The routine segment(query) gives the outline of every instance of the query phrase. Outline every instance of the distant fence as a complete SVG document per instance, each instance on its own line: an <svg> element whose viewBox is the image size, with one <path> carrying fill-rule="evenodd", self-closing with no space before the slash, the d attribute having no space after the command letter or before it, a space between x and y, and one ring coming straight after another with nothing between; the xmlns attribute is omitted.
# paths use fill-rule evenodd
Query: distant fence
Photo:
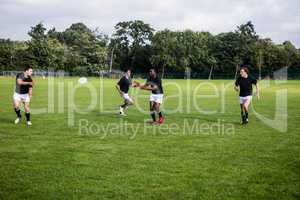
<svg viewBox="0 0 300 200"><path fill-rule="evenodd" d="M235 72L229 73L212 73L210 77L209 73L203 72L197 72L193 73L193 72L188 74L186 73L165 73L163 74L163 78L168 79L209 79L209 77L213 80L224 79L231 79L231 80L235 78ZM56 77L64 77L81 76L81 74L62 71L52 71L34 70L33 72L33 76L44 77L49 77L47 76ZM119 70L111 70L113 71L105 70L99 70L101 71L91 73L87 77L99 77L117 79L121 77L121 76L125 73ZM293 69L293 70L288 69L287 78L290 79L300 79L300 69L298 70ZM0 76L15 76L22 71L0 71ZM262 79L267 78L273 79L273 73L269 72L265 72L260 75ZM141 78L143 79L147 77L147 73L134 73L134 78ZM254 77L259 78L259 74L256 72L251 71L253 72L251 73ZM86 74L82 76L86 76Z"/></svg>

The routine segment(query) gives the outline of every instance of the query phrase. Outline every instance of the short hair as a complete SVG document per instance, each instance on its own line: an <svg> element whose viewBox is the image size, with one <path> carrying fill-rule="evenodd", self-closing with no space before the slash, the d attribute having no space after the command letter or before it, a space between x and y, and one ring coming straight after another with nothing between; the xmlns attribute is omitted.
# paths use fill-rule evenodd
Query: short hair
<svg viewBox="0 0 300 200"><path fill-rule="evenodd" d="M158 70L155 68L150 68L149 71L152 70L156 73L158 73Z"/></svg>
<svg viewBox="0 0 300 200"><path fill-rule="evenodd" d="M24 72L30 70L28 69L32 69L32 67L28 66L27 65L24 69Z"/></svg>
<svg viewBox="0 0 300 200"><path fill-rule="evenodd" d="M129 71L132 72L131 68L126 68L124 71L125 73Z"/></svg>
<svg viewBox="0 0 300 200"><path fill-rule="evenodd" d="M244 66L243 68L242 66L240 70L244 70L248 75L249 73L249 69L248 68Z"/></svg>

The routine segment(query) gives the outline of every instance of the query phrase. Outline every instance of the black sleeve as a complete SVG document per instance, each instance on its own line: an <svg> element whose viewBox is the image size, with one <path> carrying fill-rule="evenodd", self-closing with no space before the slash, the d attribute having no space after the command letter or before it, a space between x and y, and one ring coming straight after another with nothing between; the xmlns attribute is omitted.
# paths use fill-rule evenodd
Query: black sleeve
<svg viewBox="0 0 300 200"><path fill-rule="evenodd" d="M22 79L23 81L23 77L21 75L23 74L17 74L16 79Z"/></svg>
<svg viewBox="0 0 300 200"><path fill-rule="evenodd" d="M257 79L256 78L252 78L252 84L256 85L257 83Z"/></svg>
<svg viewBox="0 0 300 200"><path fill-rule="evenodd" d="M123 78L121 78L118 82L117 84L120 86L122 84Z"/></svg>

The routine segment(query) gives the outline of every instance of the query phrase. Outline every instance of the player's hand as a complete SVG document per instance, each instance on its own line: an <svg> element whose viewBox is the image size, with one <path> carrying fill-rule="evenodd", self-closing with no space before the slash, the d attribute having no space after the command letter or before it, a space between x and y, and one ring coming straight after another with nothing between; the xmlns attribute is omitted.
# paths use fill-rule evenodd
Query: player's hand
<svg viewBox="0 0 300 200"><path fill-rule="evenodd" d="M140 87L140 83L136 81L133 82L133 87Z"/></svg>
<svg viewBox="0 0 300 200"><path fill-rule="evenodd" d="M154 90L158 89L158 86L157 85L153 85L152 88L152 90Z"/></svg>

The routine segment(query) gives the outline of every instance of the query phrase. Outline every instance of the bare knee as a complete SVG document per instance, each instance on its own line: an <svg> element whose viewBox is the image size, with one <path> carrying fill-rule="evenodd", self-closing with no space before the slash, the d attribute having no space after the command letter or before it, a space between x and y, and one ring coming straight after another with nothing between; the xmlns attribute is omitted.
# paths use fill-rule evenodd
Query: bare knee
<svg viewBox="0 0 300 200"><path fill-rule="evenodd" d="M13 106L15 109L19 109L20 105L18 102L15 102L14 101Z"/></svg>
<svg viewBox="0 0 300 200"><path fill-rule="evenodd" d="M160 108L160 104L156 103L154 105L154 110L158 112L159 112Z"/></svg>
<svg viewBox="0 0 300 200"><path fill-rule="evenodd" d="M25 104L24 107L26 113L29 113L30 111L29 105L27 104Z"/></svg>

